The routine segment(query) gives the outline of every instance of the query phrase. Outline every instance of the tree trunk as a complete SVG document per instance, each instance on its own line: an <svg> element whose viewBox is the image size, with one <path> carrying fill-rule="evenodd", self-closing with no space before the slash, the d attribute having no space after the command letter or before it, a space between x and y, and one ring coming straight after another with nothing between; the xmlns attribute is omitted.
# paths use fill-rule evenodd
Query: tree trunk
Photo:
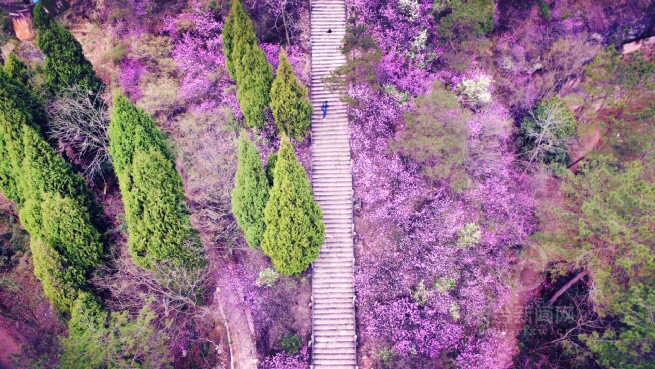
<svg viewBox="0 0 655 369"><path fill-rule="evenodd" d="M554 302L563 294L576 283L585 276L589 274L589 270L584 270L576 275L575 277L568 282L553 295L553 296L548 302L549 305L553 305Z"/></svg>

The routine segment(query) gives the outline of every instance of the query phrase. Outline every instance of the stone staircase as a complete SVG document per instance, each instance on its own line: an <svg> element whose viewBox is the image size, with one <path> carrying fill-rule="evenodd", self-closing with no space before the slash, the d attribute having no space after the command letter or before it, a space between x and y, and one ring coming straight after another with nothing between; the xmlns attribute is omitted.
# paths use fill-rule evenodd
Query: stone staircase
<svg viewBox="0 0 655 369"><path fill-rule="evenodd" d="M312 369L357 369L353 266L354 268L352 185L349 127L345 103L339 100L344 90L330 90L324 80L337 67L346 63L340 49L345 35L346 11L345 0L311 0L311 78L310 95L314 110L311 129L312 183L314 194L323 211L323 218L326 228L326 237L319 256L313 264L312 293ZM323 121L321 106L326 100L329 106L327 116Z"/></svg>

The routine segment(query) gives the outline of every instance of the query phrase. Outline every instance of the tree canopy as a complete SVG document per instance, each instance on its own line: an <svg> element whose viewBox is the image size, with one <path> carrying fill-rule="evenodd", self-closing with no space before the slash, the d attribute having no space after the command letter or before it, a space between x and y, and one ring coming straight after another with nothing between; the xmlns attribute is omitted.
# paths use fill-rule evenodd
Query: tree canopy
<svg viewBox="0 0 655 369"><path fill-rule="evenodd" d="M262 248L265 254L271 258L276 269L286 275L297 275L308 268L310 264L317 258L325 235L325 227L322 220L322 212L320 207L314 200L308 179L304 169L298 161L293 147L287 138L283 138L277 156L274 172L274 181L264 213L264 218L266 226L262 242Z"/></svg>
<svg viewBox="0 0 655 369"><path fill-rule="evenodd" d="M229 73L237 85L237 98L246 123L250 128L262 128L265 122L264 115L264 110L270 101L270 93L273 76L272 68L268 62L264 51L259 47L252 23L245 10L240 0L233 0L231 11L227 19L223 31L224 53Z"/></svg>
<svg viewBox="0 0 655 369"><path fill-rule="evenodd" d="M244 131L239 138L238 154L239 162L235 180L235 187L231 195L232 211L239 225L243 231L247 243L253 248L258 248L260 244L265 229L264 218L264 209L268 200L269 194L269 182L263 167L258 150Z"/></svg>
<svg viewBox="0 0 655 369"><path fill-rule="evenodd" d="M563 262L555 265L559 270L582 269L589 271L594 284L590 294L596 312L602 316L615 316L622 324L610 326L600 332L594 332L583 337L591 350L597 354L601 362L610 367L631 368L652 368L653 358L652 348L655 343L653 332L652 308L655 286L655 185L644 176L643 167L639 161L620 163L610 155L595 155L590 161L583 164L577 175L569 175L562 187L566 195L566 206L557 211L557 230L543 236L542 243L552 255L554 259Z"/></svg>
<svg viewBox="0 0 655 369"><path fill-rule="evenodd" d="M156 269L156 263L168 263L189 268L201 267L205 264L204 253L191 224L186 206L181 177L175 169L171 155L165 144L163 137L152 120L145 112L131 104L122 94L116 94L114 101L114 106L108 133L111 141L109 149L119 181L126 214L129 236L128 242L130 254L137 265L147 269Z"/></svg>
<svg viewBox="0 0 655 369"><path fill-rule="evenodd" d="M272 84L271 93L271 109L279 131L284 132L287 136L301 140L310 126L310 119L312 112L312 107L308 95L308 89L302 85L295 75L291 64L288 59L286 52L281 50L279 56L279 64L276 77Z"/></svg>
<svg viewBox="0 0 655 369"><path fill-rule="evenodd" d="M46 77L46 88L52 93L57 93L68 87L75 86L86 89L92 94L97 94L104 84L96 75L90 62L85 58L81 45L70 32L59 25L46 13L42 3L38 3L34 10L34 22L37 29L37 44L46 57L44 70Z"/></svg>

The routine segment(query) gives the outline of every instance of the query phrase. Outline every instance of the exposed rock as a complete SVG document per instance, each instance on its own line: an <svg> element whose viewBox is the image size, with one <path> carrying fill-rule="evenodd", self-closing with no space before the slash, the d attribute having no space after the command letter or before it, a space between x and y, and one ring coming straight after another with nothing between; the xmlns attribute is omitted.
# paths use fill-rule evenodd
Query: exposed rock
<svg viewBox="0 0 655 369"><path fill-rule="evenodd" d="M627 43L622 46L622 52L623 54L627 54L640 50L642 47L647 46L651 46L655 45L655 36L652 36L647 38L632 42Z"/></svg>
<svg viewBox="0 0 655 369"><path fill-rule="evenodd" d="M15 34L18 39L22 41L33 41L36 37L36 32L34 28L33 18L31 6L26 8L19 10L15 12L9 13L12 20Z"/></svg>

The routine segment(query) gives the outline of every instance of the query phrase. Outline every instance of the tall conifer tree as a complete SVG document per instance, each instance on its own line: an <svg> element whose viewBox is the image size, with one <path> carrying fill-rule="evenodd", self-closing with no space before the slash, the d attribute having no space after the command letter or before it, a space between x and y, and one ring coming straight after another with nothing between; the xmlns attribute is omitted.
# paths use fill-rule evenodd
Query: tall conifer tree
<svg viewBox="0 0 655 369"><path fill-rule="evenodd" d="M57 24L46 12L42 4L38 3L34 10L34 22L37 29L37 44L46 57L44 71L47 77L46 86L50 92L57 93L71 86L77 86L95 94L103 87L103 83L96 75L91 64L84 56L82 46L69 31Z"/></svg>
<svg viewBox="0 0 655 369"><path fill-rule="evenodd" d="M295 75L291 64L285 51L281 49L279 57L279 64L276 77L272 85L271 92L271 101L270 106L277 126L280 131L285 133L289 136L297 139L301 139L309 127L312 108L308 95L308 89L302 85Z"/></svg>
<svg viewBox="0 0 655 369"><path fill-rule="evenodd" d="M31 95L24 90L29 88L17 72L13 80L3 68L0 72L0 148L3 154L0 158L1 191L19 205L20 221L31 236L30 244L34 263L35 274L42 284L45 293L60 313L67 316L79 292L88 289L88 280L94 268L100 263L104 251L101 239L102 222L100 209L92 192L87 189L85 183L40 135L32 105L34 101L24 98Z"/></svg>
<svg viewBox="0 0 655 369"><path fill-rule="evenodd" d="M252 23L245 10L240 0L233 0L232 8L223 31L224 52L228 71L237 84L238 91L237 96L246 124L252 128L262 128L265 122L264 109L270 102L270 91L273 78L272 68L268 62L264 51L259 47Z"/></svg>
<svg viewBox="0 0 655 369"><path fill-rule="evenodd" d="M270 257L276 269L285 275L297 275L308 268L310 264L317 258L325 235L325 227L322 220L322 212L319 206L314 200L308 179L304 169L297 159L293 147L287 138L283 138L275 163L274 176L274 183L264 213L266 229L263 236L262 247L264 253Z"/></svg>
<svg viewBox="0 0 655 369"><path fill-rule="evenodd" d="M125 209L129 235L128 245L131 256L136 264L147 269L155 269L159 263L191 269L204 266L205 260L201 245L191 225L185 203L181 177L174 167L171 155L166 147L163 137L150 117L143 111L132 105L122 94L115 96L109 132L111 142L109 151L113 159L116 173L118 177Z"/></svg>
<svg viewBox="0 0 655 369"><path fill-rule="evenodd" d="M235 188L231 195L233 213L239 225L243 231L247 242L251 248L255 248L259 247L265 229L264 218L264 209L268 200L269 190L269 185L267 177L261 161L258 149L252 142L246 133L242 132L239 141L238 153L239 163L235 181Z"/></svg>

